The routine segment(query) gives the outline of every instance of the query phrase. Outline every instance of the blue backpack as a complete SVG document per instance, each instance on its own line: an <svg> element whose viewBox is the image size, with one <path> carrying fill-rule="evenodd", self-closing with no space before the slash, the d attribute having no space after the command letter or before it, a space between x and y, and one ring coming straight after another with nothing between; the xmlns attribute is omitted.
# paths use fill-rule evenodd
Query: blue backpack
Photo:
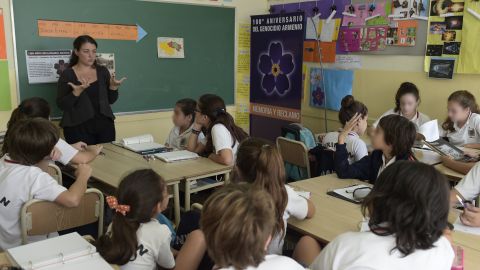
<svg viewBox="0 0 480 270"><path fill-rule="evenodd" d="M282 136L283 137L294 140L299 141L305 144L306 148L310 150L317 146L315 140L313 133L308 128L304 127L300 124L296 123L293 123L288 125L281 128ZM285 167L288 181L295 181L302 180L307 178L308 174L305 168L301 168L297 166L291 164L285 161Z"/></svg>

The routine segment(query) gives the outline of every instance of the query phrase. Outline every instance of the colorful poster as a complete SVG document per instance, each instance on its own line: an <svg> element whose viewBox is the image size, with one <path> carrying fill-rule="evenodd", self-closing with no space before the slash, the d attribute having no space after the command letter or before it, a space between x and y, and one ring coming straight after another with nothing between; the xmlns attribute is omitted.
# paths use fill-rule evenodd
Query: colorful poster
<svg viewBox="0 0 480 270"><path fill-rule="evenodd" d="M379 26L377 27L371 27L361 28L361 32L360 51L371 51L384 50L386 47L386 41L388 26Z"/></svg>
<svg viewBox="0 0 480 270"><path fill-rule="evenodd" d="M343 28L340 30L339 37L339 47L340 51L347 52L355 52L360 51L360 42L361 38L360 34L361 30L360 28Z"/></svg>
<svg viewBox="0 0 480 270"><path fill-rule="evenodd" d="M416 20L406 20L402 21L394 21L391 23L387 33L387 45L394 46L415 46L417 27L418 24Z"/></svg>
<svg viewBox="0 0 480 270"><path fill-rule="evenodd" d="M157 37L158 58L185 58L184 49L184 42L183 38L165 37Z"/></svg>
<svg viewBox="0 0 480 270"><path fill-rule="evenodd" d="M396 20L407 20L414 19L420 17L428 17L428 9L429 5L428 0L393 0L392 3L391 16Z"/></svg>
<svg viewBox="0 0 480 270"><path fill-rule="evenodd" d="M480 49L479 35L480 31L480 3L473 1L467 1L465 4L468 11L464 13L463 23L464 25L462 33L463 36L461 44L456 43L454 48L459 47L459 52L455 49L455 53L459 53L457 71L459 73L480 74L480 59L479 55ZM446 47L453 44L449 42L449 45L444 45ZM451 51L450 49L447 50Z"/></svg>
<svg viewBox="0 0 480 270"><path fill-rule="evenodd" d="M327 20L321 20L319 26L320 24L320 30L321 28L319 39L320 37L320 41L325 42L329 42L336 41L338 38L339 28L341 23L341 19L332 19L331 21L327 23Z"/></svg>
<svg viewBox="0 0 480 270"><path fill-rule="evenodd" d="M319 68L311 68L310 73L310 106L314 107L323 108L325 107L331 110L339 111L341 105L341 101L344 96L352 94L353 78L353 70L324 69L323 71Z"/></svg>
<svg viewBox="0 0 480 270"><path fill-rule="evenodd" d="M68 66L69 61L71 54L70 50L43 51L33 50L25 50L26 58L26 63L27 67L28 79L29 84L46 83L54 83L58 82L60 75Z"/></svg>
<svg viewBox="0 0 480 270"><path fill-rule="evenodd" d="M249 109L250 87L250 30L251 26L250 23L239 23L237 58L236 89L236 102L235 123L247 132L249 131Z"/></svg>
<svg viewBox="0 0 480 270"><path fill-rule="evenodd" d="M251 44L250 117L250 126L251 136L264 138L273 141L281 134L281 127L292 122L300 122L301 118L302 80L303 44L303 40L305 32L305 17L303 12L253 16L251 16Z"/></svg>
<svg viewBox="0 0 480 270"><path fill-rule="evenodd" d="M319 63L320 60L319 57L318 41L304 41L304 49L303 56L304 62L310 62ZM334 63L336 54L336 42L319 42L320 44L322 59L322 63Z"/></svg>
<svg viewBox="0 0 480 270"><path fill-rule="evenodd" d="M364 26L384 25L388 24L386 8L385 1L372 4L354 4L352 5L349 4L345 6L344 11L346 13L352 14L353 16L344 15L343 19L342 26L346 26L351 27L355 26L359 27ZM351 6L354 8L352 10Z"/></svg>

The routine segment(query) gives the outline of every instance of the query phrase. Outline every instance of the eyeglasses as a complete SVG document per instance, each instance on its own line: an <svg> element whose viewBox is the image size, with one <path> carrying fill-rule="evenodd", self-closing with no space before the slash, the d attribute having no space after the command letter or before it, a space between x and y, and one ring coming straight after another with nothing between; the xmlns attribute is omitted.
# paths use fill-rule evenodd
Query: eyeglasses
<svg viewBox="0 0 480 270"><path fill-rule="evenodd" d="M358 201L361 201L370 193L371 189L370 187L360 187L362 188L357 188L352 191L347 190L344 192L348 193L352 193L354 199Z"/></svg>

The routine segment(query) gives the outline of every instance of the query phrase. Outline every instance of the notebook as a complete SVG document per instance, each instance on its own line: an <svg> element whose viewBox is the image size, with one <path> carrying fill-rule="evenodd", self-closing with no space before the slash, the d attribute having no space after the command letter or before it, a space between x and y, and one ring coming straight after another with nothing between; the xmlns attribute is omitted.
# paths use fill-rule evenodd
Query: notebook
<svg viewBox="0 0 480 270"><path fill-rule="evenodd" d="M425 143L429 148L443 156L448 156L455 160L460 161L470 162L477 161L477 159L470 157L466 156L463 151L452 144L445 140L440 138L439 140L429 142L425 140Z"/></svg>
<svg viewBox="0 0 480 270"><path fill-rule="evenodd" d="M68 234L18 247L9 249L6 252L11 262L16 266L26 269L70 270L91 269L113 269L96 251L95 247L84 239L77 232Z"/></svg>
<svg viewBox="0 0 480 270"><path fill-rule="evenodd" d="M171 162L186 160L195 159L199 157L197 153L192 152L185 150L179 150L181 151L176 151L160 153L155 154L155 157L163 161L168 163Z"/></svg>
<svg viewBox="0 0 480 270"><path fill-rule="evenodd" d="M120 144L125 148L143 155L149 154L153 154L169 150L163 145L155 142L153 137L150 133L138 136L132 137L122 139Z"/></svg>
<svg viewBox="0 0 480 270"><path fill-rule="evenodd" d="M365 188L365 190L367 190L366 188L371 188L370 186L363 184L358 184L350 186L343 188L341 188L333 190L327 192L328 195L344 200L357 204L361 204L361 200L358 200L354 198L353 194L356 189Z"/></svg>
<svg viewBox="0 0 480 270"><path fill-rule="evenodd" d="M453 225L454 225L454 231L457 231L470 234L479 235L480 235L480 228L478 227L472 227L465 225L461 222L460 218L457 218L457 219Z"/></svg>

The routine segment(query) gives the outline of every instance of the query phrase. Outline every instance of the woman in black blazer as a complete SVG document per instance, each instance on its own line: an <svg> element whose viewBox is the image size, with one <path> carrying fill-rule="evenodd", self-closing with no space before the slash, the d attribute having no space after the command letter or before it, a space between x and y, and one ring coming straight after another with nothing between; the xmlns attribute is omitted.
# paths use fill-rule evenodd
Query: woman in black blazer
<svg viewBox="0 0 480 270"><path fill-rule="evenodd" d="M114 103L118 98L118 88L126 78L117 80L114 74L111 76L107 68L96 64L96 55L97 43L92 37L84 35L76 38L73 43L74 49L71 56L69 68L63 71L58 82L57 105L63 111L63 115L60 125L64 130L64 135L67 142L71 144L81 141L89 145L115 141L115 136L114 115L110 105Z"/></svg>

